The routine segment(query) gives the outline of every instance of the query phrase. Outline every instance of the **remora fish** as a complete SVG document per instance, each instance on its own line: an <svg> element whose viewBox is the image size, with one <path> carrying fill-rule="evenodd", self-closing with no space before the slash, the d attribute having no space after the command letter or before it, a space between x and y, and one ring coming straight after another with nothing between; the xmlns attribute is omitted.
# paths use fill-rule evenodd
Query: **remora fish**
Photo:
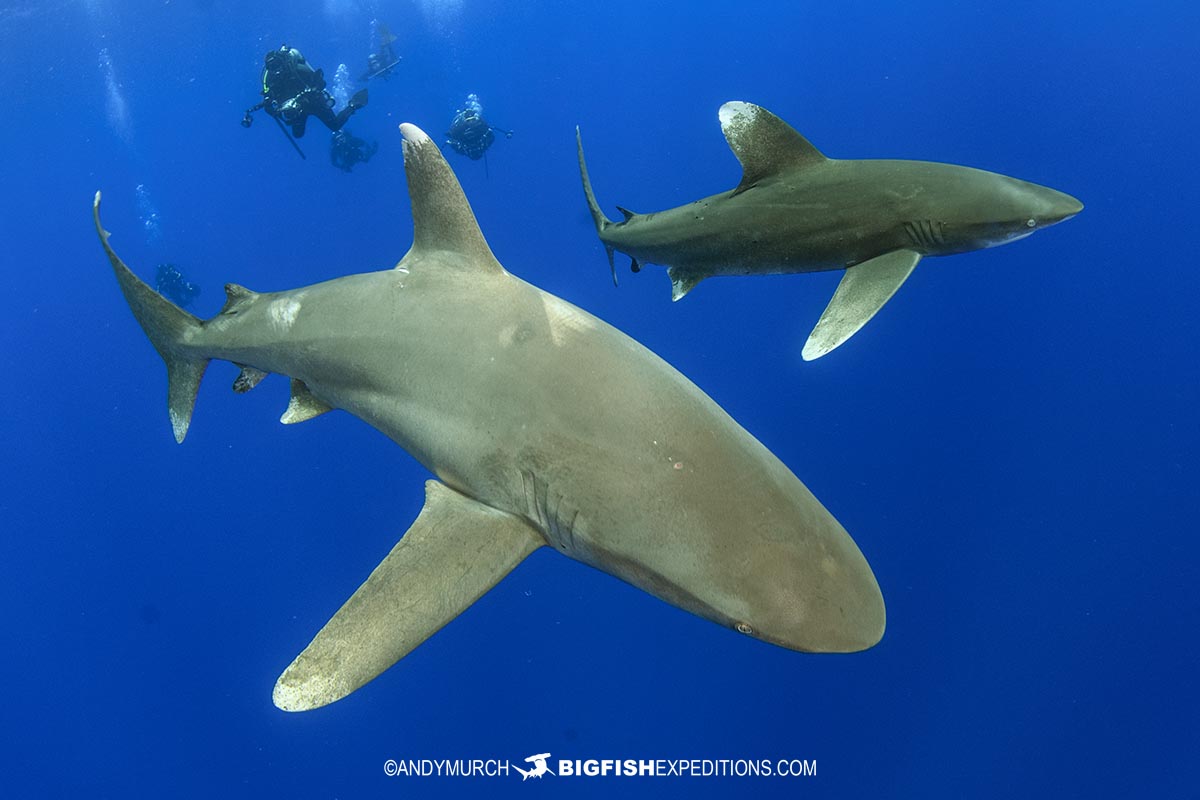
<svg viewBox="0 0 1200 800"><path fill-rule="evenodd" d="M472 604L534 550L545 544L700 616L777 645L804 651L857 651L874 645L884 633L884 605L871 569L846 531L783 464L692 383L651 352L599 319L509 274L495 259L450 167L427 135L408 123L400 127L414 222L414 244L395 269L348 276L300 289L260 294L230 284L225 308L205 322L172 305L135 276L112 251L95 207L95 224L128 304L168 367L168 408L177 441L184 440L199 384L210 358L244 366L235 389L247 391L269 372L291 376L292 398L282 422L300 422L337 407L365 420L407 450L438 477L426 484L426 506L397 545L279 678L272 697L282 710L306 710L336 701L373 679Z"/></svg>
<svg viewBox="0 0 1200 800"><path fill-rule="evenodd" d="M588 205L611 266L614 249L630 255L635 273L645 263L667 264L674 300L678 300L708 276L847 270L804 348L803 359L812 360L831 352L866 324L906 280L922 256L951 255L1014 241L1080 213L1083 204L1067 194L1014 178L966 167L924 161L828 159L790 126L763 108L736 100L720 107L719 118L725 137L743 167L743 178L735 189L658 213L637 214L618 206L625 219L615 223L603 215L592 190L577 129L578 160Z"/></svg>

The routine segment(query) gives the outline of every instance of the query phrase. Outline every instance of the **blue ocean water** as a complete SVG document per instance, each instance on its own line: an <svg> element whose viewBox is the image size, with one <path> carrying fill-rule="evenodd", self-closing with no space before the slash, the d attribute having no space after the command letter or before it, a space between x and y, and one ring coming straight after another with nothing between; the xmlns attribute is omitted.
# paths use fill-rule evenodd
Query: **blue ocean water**
<svg viewBox="0 0 1200 800"><path fill-rule="evenodd" d="M0 58L10 103L0 150L0 223L7 249L0 334L8 382L0 429L7 456L0 491L0 604L8 620L0 680L10 693L0 708L0 793L7 797L226 797L571 796L1052 797L1197 796L1191 768L1200 749L1197 508L1198 274L1191 264L1197 198L1195 6L1070 3L562 3L467 0L404 2L30 2L0 3ZM201 288L196 313L216 313L225 281L273 291L394 264L412 240L397 123L441 133L467 92L478 92L494 124L515 130L478 163L447 152L495 253L511 272L600 316L675 364L792 468L851 533L873 567L888 605L888 631L879 646L856 655L801 655L736 635L545 548L395 668L350 697L319 711L288 715L271 705L273 681L392 546L421 509L425 470L382 436L344 413L285 428L286 382L276 376L244 398L228 391L237 369L214 363L202 388L188 442L176 447L164 409L165 371L123 302L91 227L91 195L100 188L113 245L145 279L170 262ZM716 108L733 98L771 108L831 156L920 158L988 168L1068 191L1087 204L1079 218L1010 246L924 262L889 305L844 348L804 364L799 349L836 285L838 274L712 279L674 305L660 267L612 283L580 191L572 134L581 125L600 203L651 212L733 187L740 171L717 126ZM263 114L248 131L237 123L258 92L263 53L287 41L332 76L340 63L361 74L375 18L391 25L403 63L348 126L380 151L348 175L328 164L328 131L310 122L302 161ZM554 759L810 759L817 774L794 778L506 778L385 777L386 759L522 759L547 750Z"/></svg>

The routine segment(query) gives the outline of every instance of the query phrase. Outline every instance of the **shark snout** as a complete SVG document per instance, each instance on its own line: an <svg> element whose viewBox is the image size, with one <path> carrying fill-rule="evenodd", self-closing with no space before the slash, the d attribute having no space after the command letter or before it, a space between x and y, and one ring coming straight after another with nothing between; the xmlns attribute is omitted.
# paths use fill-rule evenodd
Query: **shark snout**
<svg viewBox="0 0 1200 800"><path fill-rule="evenodd" d="M1080 213L1083 209L1083 203L1076 198L1068 194L1061 192L1056 192L1057 197L1055 198L1054 209L1052 213L1055 222L1066 220Z"/></svg>
<svg viewBox="0 0 1200 800"><path fill-rule="evenodd" d="M1082 211L1084 205L1078 199L1068 194L1052 189L1042 187L1041 204L1043 208L1037 215L1036 222L1038 228L1047 227L1069 219Z"/></svg>

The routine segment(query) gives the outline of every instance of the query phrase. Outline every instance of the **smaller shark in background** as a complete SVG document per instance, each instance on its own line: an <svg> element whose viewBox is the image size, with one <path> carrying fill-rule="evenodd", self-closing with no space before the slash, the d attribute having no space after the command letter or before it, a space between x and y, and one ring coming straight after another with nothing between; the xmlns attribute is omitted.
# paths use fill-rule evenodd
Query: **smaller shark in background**
<svg viewBox="0 0 1200 800"><path fill-rule="evenodd" d="M892 160L839 160L827 158L788 124L760 106L734 100L720 107L719 118L725 138L744 169L741 182L732 190L661 212L639 215L618 206L625 219L618 223L606 218L592 191L577 127L578 160L588 205L611 266L614 249L630 255L635 273L646 263L666 264L674 300L679 300L704 278L716 275L746 275L845 270L845 275L803 349L803 358L811 362L841 345L869 321L900 287L923 256L952 255L1015 241L1078 214L1084 207L1076 198L1053 189L987 171L935 162Z"/></svg>

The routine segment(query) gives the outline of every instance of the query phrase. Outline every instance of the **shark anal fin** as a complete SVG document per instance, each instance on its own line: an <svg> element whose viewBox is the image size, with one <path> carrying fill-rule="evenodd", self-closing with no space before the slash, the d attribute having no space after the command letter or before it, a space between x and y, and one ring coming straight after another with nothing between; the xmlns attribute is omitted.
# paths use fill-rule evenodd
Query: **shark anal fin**
<svg viewBox="0 0 1200 800"><path fill-rule="evenodd" d="M332 410L332 407L315 397L303 382L294 378L291 381L291 395L288 406L280 420L283 424L293 424L306 421Z"/></svg>
<svg viewBox="0 0 1200 800"><path fill-rule="evenodd" d="M770 112L756 105L739 101L731 101L722 105L719 111L720 124L729 145L743 167L743 177L734 194L747 190L759 181L790 168L798 168L826 162L827 158L791 126Z"/></svg>
<svg viewBox="0 0 1200 800"><path fill-rule="evenodd" d="M239 364L240 371L232 386L233 391L240 394L248 392L257 386L269 373L265 371L249 366Z"/></svg>
<svg viewBox="0 0 1200 800"><path fill-rule="evenodd" d="M894 294L909 276L921 258L920 254L911 250L901 249L870 259L847 269L838 287L803 348L802 356L805 361L815 360L841 345L865 325Z"/></svg>
<svg viewBox="0 0 1200 800"><path fill-rule="evenodd" d="M618 205L616 207L619 212L623 215L623 222L626 222L633 218L637 214L628 209Z"/></svg>
<svg viewBox="0 0 1200 800"><path fill-rule="evenodd" d="M381 674L476 601L545 541L527 521L480 503L433 480L427 482L424 508L402 539L278 679L272 696L276 706L287 711L310 710L343 698Z"/></svg>
<svg viewBox="0 0 1200 800"><path fill-rule="evenodd" d="M672 283L672 300L677 301L681 299L705 277L704 275L692 272L672 266L667 268L668 275Z"/></svg>

